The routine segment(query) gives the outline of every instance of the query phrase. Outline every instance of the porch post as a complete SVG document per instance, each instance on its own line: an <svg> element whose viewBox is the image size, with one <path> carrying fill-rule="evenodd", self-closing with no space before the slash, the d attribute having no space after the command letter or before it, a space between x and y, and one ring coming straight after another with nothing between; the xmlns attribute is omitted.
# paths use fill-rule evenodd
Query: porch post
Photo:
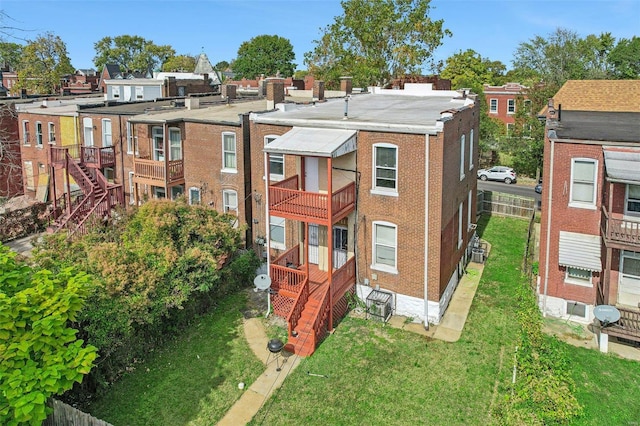
<svg viewBox="0 0 640 426"><path fill-rule="evenodd" d="M67 207L67 213L71 215L71 195L70 182L68 169L69 165L69 153L68 149L66 150L65 151L65 158L64 163L65 175L67 191Z"/></svg>
<svg viewBox="0 0 640 426"><path fill-rule="evenodd" d="M333 331L333 305L332 288L333 266L333 222L332 199L333 192L332 189L332 157L327 157L327 174L328 178L327 187L327 206L328 218L327 222L328 232L328 274L329 296L329 322L328 329Z"/></svg>

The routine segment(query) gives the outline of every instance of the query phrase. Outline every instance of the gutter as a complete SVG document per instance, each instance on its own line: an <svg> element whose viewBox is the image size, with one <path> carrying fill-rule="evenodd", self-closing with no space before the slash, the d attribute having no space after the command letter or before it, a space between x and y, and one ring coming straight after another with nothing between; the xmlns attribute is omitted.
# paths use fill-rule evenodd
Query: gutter
<svg viewBox="0 0 640 426"><path fill-rule="evenodd" d="M428 303L428 287L429 269L428 265L429 259L429 183L429 156L430 152L429 141L429 134L425 134L425 181L424 190L425 198L424 205L425 209L424 224L425 228L424 233L424 318L425 316L424 325L425 330L429 330Z"/></svg>
<svg viewBox="0 0 640 426"><path fill-rule="evenodd" d="M549 275L549 255L550 245L551 223L553 182L554 170L554 158L555 140L549 139L551 144L549 181L547 199L548 206L547 211L547 226L545 250L546 251L545 262L545 275L543 295L543 304L542 309L543 317L546 317L547 313L546 312Z"/></svg>

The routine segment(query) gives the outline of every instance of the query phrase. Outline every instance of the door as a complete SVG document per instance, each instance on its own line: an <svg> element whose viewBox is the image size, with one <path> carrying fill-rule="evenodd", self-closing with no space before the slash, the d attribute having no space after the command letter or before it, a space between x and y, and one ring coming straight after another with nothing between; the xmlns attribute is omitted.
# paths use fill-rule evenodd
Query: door
<svg viewBox="0 0 640 426"><path fill-rule="evenodd" d="M347 246L348 236L348 232L347 228L339 226L333 227L333 266L335 270L341 267L346 263L347 259L348 245Z"/></svg>
<svg viewBox="0 0 640 426"><path fill-rule="evenodd" d="M305 157L305 191L312 192L319 192L318 167L318 157Z"/></svg>
<svg viewBox="0 0 640 426"><path fill-rule="evenodd" d="M319 261L319 229L317 224L309 224L309 263L313 264L318 265Z"/></svg>

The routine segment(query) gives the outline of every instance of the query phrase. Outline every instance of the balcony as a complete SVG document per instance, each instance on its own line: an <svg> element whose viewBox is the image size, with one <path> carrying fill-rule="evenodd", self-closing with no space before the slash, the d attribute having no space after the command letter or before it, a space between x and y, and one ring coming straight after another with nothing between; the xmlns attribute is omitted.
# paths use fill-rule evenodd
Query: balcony
<svg viewBox="0 0 640 426"><path fill-rule="evenodd" d="M133 162L134 170L134 181L140 184L147 184L157 186L168 186L174 184L184 183L184 164L183 160L160 161L151 160L149 156L144 157L136 157Z"/></svg>
<svg viewBox="0 0 640 426"><path fill-rule="evenodd" d="M83 147L80 148L80 157L82 162L88 166L97 168L114 167L116 163L115 158L115 152L114 147Z"/></svg>
<svg viewBox="0 0 640 426"><path fill-rule="evenodd" d="M609 334L609 335L637 342L640 342L640 310L632 309L618 305L617 308L621 316L617 322L606 326L602 328L602 332Z"/></svg>
<svg viewBox="0 0 640 426"><path fill-rule="evenodd" d="M326 194L305 191L299 190L299 179L297 175L269 186L269 206L271 214L290 219L324 224L328 222L335 223L351 212L355 207L355 183L353 182L334 192L330 197ZM329 218L329 198L331 202L332 218Z"/></svg>
<svg viewBox="0 0 640 426"><path fill-rule="evenodd" d="M626 249L637 251L640 247L640 218L633 218L625 217L621 214L613 213L608 212L603 206L602 213L602 219L601 223L602 229L602 235L608 248Z"/></svg>

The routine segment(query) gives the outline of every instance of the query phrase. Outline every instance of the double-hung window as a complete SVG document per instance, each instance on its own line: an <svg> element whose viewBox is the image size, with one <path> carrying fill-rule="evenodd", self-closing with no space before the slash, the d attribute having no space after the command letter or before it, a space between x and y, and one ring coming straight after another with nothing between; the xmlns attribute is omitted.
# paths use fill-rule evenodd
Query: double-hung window
<svg viewBox="0 0 640 426"><path fill-rule="evenodd" d="M169 144L170 160L182 160L182 149L181 136L181 132L179 128L169 128Z"/></svg>
<svg viewBox="0 0 640 426"><path fill-rule="evenodd" d="M22 122L23 138L23 144L26 145L30 145L30 140L29 121L26 121L26 120Z"/></svg>
<svg viewBox="0 0 640 426"><path fill-rule="evenodd" d="M223 190L223 209L224 213L228 213L237 216L238 214L238 201L237 192L234 190ZM237 219L233 222L233 226L236 227L239 225Z"/></svg>
<svg viewBox="0 0 640 426"><path fill-rule="evenodd" d="M223 172L237 172L236 144L236 137L235 133L226 133L226 132L222 134L222 145L223 167Z"/></svg>
<svg viewBox="0 0 640 426"><path fill-rule="evenodd" d="M596 199L596 187L597 161L592 159L578 158L572 159L571 180L571 188L570 201L569 205L572 207L587 208L595 209Z"/></svg>
<svg viewBox="0 0 640 426"><path fill-rule="evenodd" d="M201 197L200 188L196 187L192 187L190 188L189 189L189 204L192 205L197 205L201 203Z"/></svg>
<svg viewBox="0 0 640 426"><path fill-rule="evenodd" d="M284 179L284 154L277 154L269 153L269 166L270 180L279 181ZM277 136L265 136L265 145L267 145L277 138Z"/></svg>
<svg viewBox="0 0 640 426"><path fill-rule="evenodd" d="M159 126L153 126L152 129L153 151L153 157L154 161L165 161L164 142L164 138L163 127Z"/></svg>
<svg viewBox="0 0 640 426"><path fill-rule="evenodd" d="M92 147L94 145L93 136L93 126L92 119L87 117L83 118L83 130L84 142L84 146L88 147Z"/></svg>
<svg viewBox="0 0 640 426"><path fill-rule="evenodd" d="M397 146L383 143L373 145L373 193L389 195L397 195L398 191L397 173L398 169L398 151Z"/></svg>
<svg viewBox="0 0 640 426"><path fill-rule="evenodd" d="M592 271L582 269L573 267L566 267L565 282L572 284L592 287Z"/></svg>
<svg viewBox="0 0 640 426"><path fill-rule="evenodd" d="M463 180L465 177L465 154L466 150L465 145L465 139L466 137L463 133L460 138L460 180Z"/></svg>
<svg viewBox="0 0 640 426"><path fill-rule="evenodd" d="M628 184L627 186L626 201L625 210L625 214L632 216L640 216L640 185Z"/></svg>
<svg viewBox="0 0 640 426"><path fill-rule="evenodd" d="M48 125L48 142L51 144L55 144L56 140L55 125L53 122L49 122Z"/></svg>
<svg viewBox="0 0 640 426"><path fill-rule="evenodd" d="M498 113L498 99L490 99L489 112L492 113Z"/></svg>
<svg viewBox="0 0 640 426"><path fill-rule="evenodd" d="M473 170L474 166L473 162L474 160L474 130L472 129L470 130L469 145L469 170Z"/></svg>
<svg viewBox="0 0 640 426"><path fill-rule="evenodd" d="M397 274L397 226L393 223L379 221L381 222L373 222L373 263L370 268Z"/></svg>
<svg viewBox="0 0 640 426"><path fill-rule="evenodd" d="M458 212L458 238L457 247L459 250L462 246L463 242L463 204L462 201L459 205Z"/></svg>
<svg viewBox="0 0 640 426"><path fill-rule="evenodd" d="M285 249L285 219L280 217L274 216L270 216L270 226L269 231L270 247L277 249Z"/></svg>
<svg viewBox="0 0 640 426"><path fill-rule="evenodd" d="M109 119L103 119L102 122L102 141L103 147L108 147L112 146L112 127L111 120Z"/></svg>
<svg viewBox="0 0 640 426"><path fill-rule="evenodd" d="M507 113L510 114L515 114L516 108L516 103L515 99L508 99L507 104Z"/></svg>
<svg viewBox="0 0 640 426"><path fill-rule="evenodd" d="M41 148L43 145L43 128L42 123L38 121L37 123L36 121L36 146Z"/></svg>

